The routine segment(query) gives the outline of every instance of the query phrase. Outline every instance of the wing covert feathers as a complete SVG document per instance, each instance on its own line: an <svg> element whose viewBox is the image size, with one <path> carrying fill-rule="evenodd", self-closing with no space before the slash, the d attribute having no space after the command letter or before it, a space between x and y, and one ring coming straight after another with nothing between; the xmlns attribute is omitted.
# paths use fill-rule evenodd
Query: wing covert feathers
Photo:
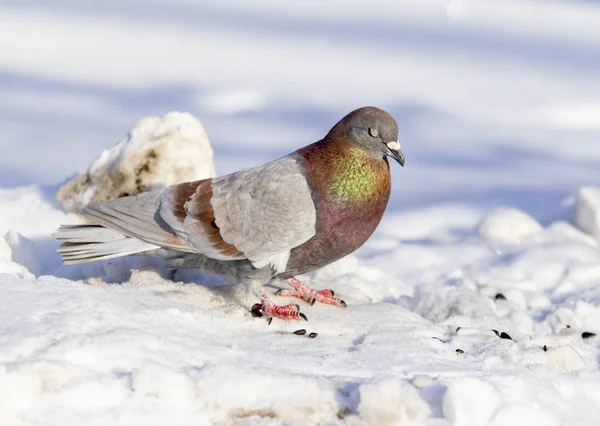
<svg viewBox="0 0 600 426"><path fill-rule="evenodd" d="M159 204L160 215L179 237L199 252L216 259L228 260L248 258L258 268L271 264L277 272L284 272L291 249L309 240L315 233L316 213L309 186L301 171L301 167L293 157L289 156L261 166L244 170L227 176L178 185L168 188L161 197Z"/></svg>

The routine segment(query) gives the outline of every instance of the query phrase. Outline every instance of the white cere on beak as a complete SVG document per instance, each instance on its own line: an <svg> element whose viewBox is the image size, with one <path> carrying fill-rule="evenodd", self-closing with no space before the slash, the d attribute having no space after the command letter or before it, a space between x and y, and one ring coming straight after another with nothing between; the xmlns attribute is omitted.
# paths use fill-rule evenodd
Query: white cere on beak
<svg viewBox="0 0 600 426"><path fill-rule="evenodd" d="M397 141L391 141L393 142L389 142L386 144L389 149L393 151L400 151L401 147L400 143Z"/></svg>

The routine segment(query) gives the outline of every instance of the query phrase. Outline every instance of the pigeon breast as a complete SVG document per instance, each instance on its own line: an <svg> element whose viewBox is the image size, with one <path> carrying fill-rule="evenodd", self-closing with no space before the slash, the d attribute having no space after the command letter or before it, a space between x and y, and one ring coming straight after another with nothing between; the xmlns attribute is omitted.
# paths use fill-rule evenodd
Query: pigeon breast
<svg viewBox="0 0 600 426"><path fill-rule="evenodd" d="M312 271L331 263L351 253L364 244L379 224L387 206L391 189L391 178L387 158L376 158L358 147L340 143L321 141L299 150L298 155L302 158L309 183L313 191L313 197L317 211L316 234L307 242L292 250L285 276L291 276Z"/></svg>

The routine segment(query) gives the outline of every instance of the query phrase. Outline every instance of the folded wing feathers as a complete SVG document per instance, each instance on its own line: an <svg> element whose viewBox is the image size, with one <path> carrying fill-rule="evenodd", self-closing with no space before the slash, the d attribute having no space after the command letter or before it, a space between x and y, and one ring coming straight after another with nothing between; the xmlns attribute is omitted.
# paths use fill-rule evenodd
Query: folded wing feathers
<svg viewBox="0 0 600 426"><path fill-rule="evenodd" d="M181 240L185 241L198 252L214 259L225 260L245 259L247 257L233 245L228 243L222 239L219 228L215 223L213 206L211 202L212 194L212 179L204 180L176 185L166 189L160 199L158 210L160 215Z"/></svg>
<svg viewBox="0 0 600 426"><path fill-rule="evenodd" d="M133 197L126 197L108 201L91 203L84 210L84 215L95 222L118 231L128 236L142 240L155 245L190 252L195 251L186 243L178 238L157 213L157 203L163 191L161 190L145 193Z"/></svg>
<svg viewBox="0 0 600 426"><path fill-rule="evenodd" d="M290 250L304 243L314 236L316 231L316 212L311 190L306 179L302 173L301 165L292 156L288 156L259 167L245 170L232 175L213 179L213 195L211 202L214 209L216 224L224 241L232 245L245 254L255 267L259 268L269 264L278 272L285 271L290 254Z"/></svg>

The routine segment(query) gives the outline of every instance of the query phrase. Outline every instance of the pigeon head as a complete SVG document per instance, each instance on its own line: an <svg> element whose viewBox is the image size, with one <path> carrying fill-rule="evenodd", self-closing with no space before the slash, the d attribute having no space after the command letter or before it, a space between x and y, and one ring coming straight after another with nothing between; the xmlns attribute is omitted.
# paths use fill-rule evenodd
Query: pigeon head
<svg viewBox="0 0 600 426"><path fill-rule="evenodd" d="M389 156L393 158L403 167L405 162L398 139L398 126L395 120L390 114L385 111L375 107L362 107L351 112L347 115L334 126L327 135L327 139L341 137L345 139L358 144L364 149L377 156Z"/></svg>

